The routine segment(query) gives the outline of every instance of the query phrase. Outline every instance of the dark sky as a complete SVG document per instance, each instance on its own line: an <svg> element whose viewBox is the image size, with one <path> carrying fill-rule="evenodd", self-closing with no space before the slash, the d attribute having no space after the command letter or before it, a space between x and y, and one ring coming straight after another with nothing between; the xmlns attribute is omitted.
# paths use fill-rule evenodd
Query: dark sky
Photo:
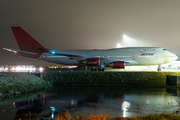
<svg viewBox="0 0 180 120"><path fill-rule="evenodd" d="M136 44L126 43L128 46L141 47L139 46L156 47L163 47L176 54L180 55L180 0L0 0L0 64L38 64L43 62L41 61L20 57L13 54L2 49L3 47L19 49L18 47L11 29L11 26L20 26L45 47L51 49L107 49L116 47L117 42L123 44L122 35L126 34L130 37L138 40Z"/></svg>

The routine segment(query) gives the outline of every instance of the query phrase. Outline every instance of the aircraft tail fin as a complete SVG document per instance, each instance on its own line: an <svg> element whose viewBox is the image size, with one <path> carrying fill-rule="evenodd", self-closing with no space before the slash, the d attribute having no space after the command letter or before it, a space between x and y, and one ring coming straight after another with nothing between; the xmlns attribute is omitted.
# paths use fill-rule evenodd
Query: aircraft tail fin
<svg viewBox="0 0 180 120"><path fill-rule="evenodd" d="M39 54L37 55L39 56L35 56L33 57L38 57L44 52L49 52L47 51L49 50L44 47L32 37L25 31L20 27L11 27L17 42L20 50L31 52Z"/></svg>
<svg viewBox="0 0 180 120"><path fill-rule="evenodd" d="M21 50L32 52L34 52L38 53L40 50L38 49L47 49L44 47L39 43L25 31L20 27L11 27L17 42L20 49Z"/></svg>

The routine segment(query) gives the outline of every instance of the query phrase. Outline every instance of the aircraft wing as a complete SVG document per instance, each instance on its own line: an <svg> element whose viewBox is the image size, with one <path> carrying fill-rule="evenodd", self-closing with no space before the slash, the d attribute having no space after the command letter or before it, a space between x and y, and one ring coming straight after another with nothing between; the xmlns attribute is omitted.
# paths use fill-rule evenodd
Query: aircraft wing
<svg viewBox="0 0 180 120"><path fill-rule="evenodd" d="M117 61L123 61L127 64L138 64L135 60L124 58L118 59L104 58L100 58L101 62L105 63L109 63L107 64Z"/></svg>
<svg viewBox="0 0 180 120"><path fill-rule="evenodd" d="M68 54L64 53L52 53L51 51L51 54L55 56L59 56L60 54L60 56L73 57L82 57L82 55L70 54L66 53Z"/></svg>
<svg viewBox="0 0 180 120"><path fill-rule="evenodd" d="M87 59L90 58L98 58L96 57L86 55L78 54L67 53L55 52L51 51L53 50L45 49L40 50L42 49L39 50L46 53L47 52L49 52L51 55L56 56L63 56L70 57L70 58L78 61L82 61ZM123 58L119 59L115 59L104 57L99 57L100 61L105 64L107 64L111 63L115 61L124 61L124 63L129 64L137 64L137 62L131 59L127 59ZM13 52L13 53L18 55L19 54L35 55L39 54L38 53L30 52L16 49L8 48L3 48L3 49L8 51Z"/></svg>
<svg viewBox="0 0 180 120"><path fill-rule="evenodd" d="M57 52L50 50L49 49L49 53L54 56L64 56L69 57L78 61L84 60L89 58L93 58L87 55L78 54L66 53Z"/></svg>
<svg viewBox="0 0 180 120"><path fill-rule="evenodd" d="M91 56L86 55L78 54L67 53L55 52L51 50L49 50L49 53L53 55L54 56L64 56L69 57L78 61L87 60L85 59L92 58L97 58L97 57ZM123 61L128 64L137 64L137 62L131 59L121 58L123 59L114 59L106 57L98 57L99 58L101 62L107 64L111 63L115 61Z"/></svg>

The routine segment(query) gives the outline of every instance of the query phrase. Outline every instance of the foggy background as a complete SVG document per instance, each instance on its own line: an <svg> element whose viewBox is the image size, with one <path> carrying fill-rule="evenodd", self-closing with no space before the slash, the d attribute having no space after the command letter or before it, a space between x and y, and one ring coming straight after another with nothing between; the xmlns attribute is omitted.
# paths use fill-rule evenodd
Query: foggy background
<svg viewBox="0 0 180 120"><path fill-rule="evenodd" d="M0 3L0 64L41 64L45 62L28 58L21 57L2 49L3 47L10 48L19 49L10 26L19 26L21 27L34 38L45 47L51 49L60 49L64 50L66 49L70 50L75 49L103 49L116 48L118 43L123 44L123 40L122 36L125 34L135 40L134 41L126 42L126 46L135 47L163 47L180 56L180 1L178 0L50 0L1 0Z"/></svg>

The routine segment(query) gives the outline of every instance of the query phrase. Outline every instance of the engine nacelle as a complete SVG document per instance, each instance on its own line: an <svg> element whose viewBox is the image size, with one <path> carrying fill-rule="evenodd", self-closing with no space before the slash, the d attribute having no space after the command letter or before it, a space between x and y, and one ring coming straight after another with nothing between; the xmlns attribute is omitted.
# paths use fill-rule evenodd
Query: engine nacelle
<svg viewBox="0 0 180 120"><path fill-rule="evenodd" d="M83 61L80 61L80 64L84 64L88 66L100 66L100 59L98 58L90 58Z"/></svg>
<svg viewBox="0 0 180 120"><path fill-rule="evenodd" d="M115 61L111 63L110 66L110 67L115 68L119 68L124 69L125 67L124 61Z"/></svg>

